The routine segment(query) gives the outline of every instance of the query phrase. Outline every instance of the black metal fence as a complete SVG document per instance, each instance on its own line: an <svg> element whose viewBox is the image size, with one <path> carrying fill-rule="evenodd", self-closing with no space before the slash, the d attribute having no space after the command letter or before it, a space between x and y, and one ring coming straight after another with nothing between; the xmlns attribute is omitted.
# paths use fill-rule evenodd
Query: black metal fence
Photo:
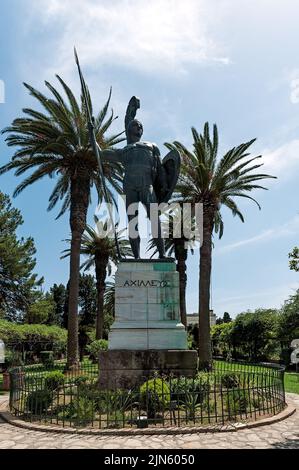
<svg viewBox="0 0 299 470"><path fill-rule="evenodd" d="M64 427L89 427L103 429L145 427L194 426L220 424L231 422L256 420L262 417L274 415L283 410L285 406L284 379L284 368L267 364L251 365L216 361L212 372L201 372L191 378L168 375L159 375L155 372L144 377L140 384L130 389L122 389L115 387L112 374L110 382L105 389L99 387L97 364L83 363L76 369L68 371L63 363L57 364L50 371L42 366L20 367L11 370L10 408L12 413L28 421L60 425Z"/></svg>

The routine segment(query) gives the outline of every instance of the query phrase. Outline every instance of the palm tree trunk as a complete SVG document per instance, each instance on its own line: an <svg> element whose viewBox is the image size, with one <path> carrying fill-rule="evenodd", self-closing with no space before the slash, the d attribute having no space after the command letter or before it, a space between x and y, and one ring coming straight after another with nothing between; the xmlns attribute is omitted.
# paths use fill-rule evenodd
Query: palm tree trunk
<svg viewBox="0 0 299 470"><path fill-rule="evenodd" d="M186 268L186 257L184 252L181 254L179 251L177 258L177 270L179 273L179 283L180 305L180 309L181 321L184 325L186 329L187 326L187 322L186 303L186 285L187 281Z"/></svg>
<svg viewBox="0 0 299 470"><path fill-rule="evenodd" d="M78 362L78 306L79 284L80 251L81 239L80 234L74 231L72 234L71 246L70 263L69 299L68 306L68 338L67 351L68 367L76 366Z"/></svg>
<svg viewBox="0 0 299 470"><path fill-rule="evenodd" d="M103 339L104 323L104 299L105 287L106 271L108 263L108 259L103 259L103 255L102 257L100 253L96 258L96 269L97 291L97 307L96 330L96 339Z"/></svg>
<svg viewBox="0 0 299 470"><path fill-rule="evenodd" d="M212 360L210 332L210 286L212 257L212 242L213 220L210 211L204 208L203 223L203 238L200 250L200 259L199 300L199 365L201 369L210 369Z"/></svg>
<svg viewBox="0 0 299 470"><path fill-rule="evenodd" d="M70 216L71 238L70 268L69 287L68 318L68 333L67 356L67 361L68 367L73 367L77 366L79 359L78 334L78 308L79 286L80 256L80 250L82 235L85 228L90 192L90 185L89 178L75 178L71 182L71 199Z"/></svg>
<svg viewBox="0 0 299 470"><path fill-rule="evenodd" d="M96 329L96 339L99 340L99 339L103 339L104 323L104 298L105 286L98 286L97 284L97 308Z"/></svg>

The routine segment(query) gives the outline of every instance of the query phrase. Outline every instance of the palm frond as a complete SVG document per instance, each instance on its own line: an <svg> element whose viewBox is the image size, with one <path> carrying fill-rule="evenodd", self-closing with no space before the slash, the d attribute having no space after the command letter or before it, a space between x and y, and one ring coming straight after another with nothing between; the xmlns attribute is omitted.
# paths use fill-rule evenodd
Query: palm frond
<svg viewBox="0 0 299 470"><path fill-rule="evenodd" d="M32 170L34 172L16 187L15 196L28 186L44 176L54 177L59 176L49 200L49 211L55 206L58 201L62 201L62 207L58 216L62 215L70 206L70 182L74 175L84 175L90 179L90 186L95 185L100 200L104 200L103 182L100 181L96 158L91 149L89 138L85 105L77 101L72 91L60 76L56 76L64 94L60 93L50 82L45 82L46 87L50 94L50 98L27 83L24 84L30 95L34 97L42 108L42 112L29 108L23 108L24 116L14 120L12 124L1 131L7 134L6 140L8 147L17 147L10 162L0 168L0 175L14 169L17 177ZM99 138L107 148L122 141L122 133L114 134L107 138L106 133L115 119L113 112L107 117L108 110L111 99L111 89L108 98L98 114L97 127ZM107 179L108 195L109 201L115 203L116 193L122 191L121 187L123 170L120 164L105 162L104 172ZM88 100L92 110L91 95L88 91ZM61 180L61 171L64 176Z"/></svg>
<svg viewBox="0 0 299 470"><path fill-rule="evenodd" d="M206 122L202 135L195 128L191 128L193 139L193 152L189 151L183 144L177 141L165 144L168 149L176 148L182 156L181 174L173 197L173 201L187 202L193 204L200 203L214 212L214 231L222 237L224 226L220 210L220 204L227 206L231 211L233 215L239 217L241 221L245 221L243 215L236 203L235 198L242 197L253 201L260 209L260 204L247 193L257 189L268 189L257 182L276 177L263 173L254 173L264 164L255 162L261 159L261 155L251 157L248 151L256 139L252 139L229 150L218 161L218 135L217 126L213 125L213 136L211 140L209 126Z"/></svg>

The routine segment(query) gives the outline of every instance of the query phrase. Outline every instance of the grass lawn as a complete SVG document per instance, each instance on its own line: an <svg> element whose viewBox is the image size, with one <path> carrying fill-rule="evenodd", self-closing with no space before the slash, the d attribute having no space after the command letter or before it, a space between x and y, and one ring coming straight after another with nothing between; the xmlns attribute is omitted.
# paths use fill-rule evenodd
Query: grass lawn
<svg viewBox="0 0 299 470"><path fill-rule="evenodd" d="M3 380L3 376L0 372L0 396L5 394L8 392L4 392L2 389Z"/></svg>
<svg viewBox="0 0 299 470"><path fill-rule="evenodd" d="M284 378L285 376L285 391L291 393L295 393L299 394L299 373L293 372L286 372ZM233 365L230 363L226 363L223 361L217 361L219 364L216 365L216 369L220 366L220 362L222 366L225 364L226 369L229 368L233 369ZM0 376L0 395L3 395L7 393L2 390L3 377L1 373ZM255 366L243 366L244 370L251 370L255 368ZM89 363L92 364L88 361L84 361L88 368ZM34 375L34 372L31 372L32 375ZM232 367L227 367L227 366L231 366ZM39 375L43 375L41 374L39 373Z"/></svg>
<svg viewBox="0 0 299 470"><path fill-rule="evenodd" d="M286 392L295 393L299 394L299 373L293 372L287 372L289 373L285 373L285 390Z"/></svg>
<svg viewBox="0 0 299 470"><path fill-rule="evenodd" d="M293 372L286 372L284 376L285 390L286 392L299 394L299 373ZM215 361L215 369L220 371L223 367L227 370L229 369L233 371L236 367L236 364L223 361L219 360ZM245 371L249 371L253 372L254 370L258 371L259 367L260 366L248 365L243 365L242 364L241 369Z"/></svg>

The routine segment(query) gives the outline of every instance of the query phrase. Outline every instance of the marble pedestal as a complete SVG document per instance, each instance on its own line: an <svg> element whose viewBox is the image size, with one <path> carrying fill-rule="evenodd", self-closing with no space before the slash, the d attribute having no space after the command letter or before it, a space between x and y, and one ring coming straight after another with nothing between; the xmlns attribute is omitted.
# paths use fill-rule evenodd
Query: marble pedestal
<svg viewBox="0 0 299 470"><path fill-rule="evenodd" d="M109 337L109 350L132 350L167 349L183 350L187 349L187 336L184 326L180 320L179 297L179 276L175 264L172 260L167 261L153 260L128 260L119 264L115 279L115 321L112 326Z"/></svg>
<svg viewBox="0 0 299 470"><path fill-rule="evenodd" d="M174 261L170 259L165 260L126 260L119 263L115 278L115 320L111 328L108 340L108 351L100 353L100 384L107 387L109 382L118 387L133 385L154 370L166 373L173 372L177 374L190 376L195 373L197 364L197 352L187 350L187 334L183 325L180 320L179 295L179 275Z"/></svg>

